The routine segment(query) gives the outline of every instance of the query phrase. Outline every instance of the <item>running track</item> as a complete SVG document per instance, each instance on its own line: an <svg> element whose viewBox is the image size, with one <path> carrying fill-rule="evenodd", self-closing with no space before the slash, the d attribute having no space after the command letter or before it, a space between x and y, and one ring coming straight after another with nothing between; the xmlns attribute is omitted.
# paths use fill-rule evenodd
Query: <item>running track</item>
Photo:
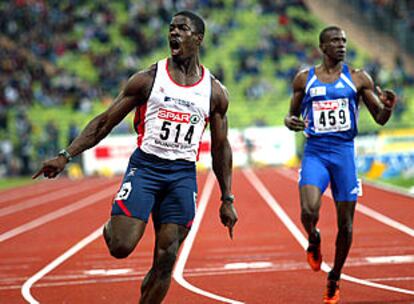
<svg viewBox="0 0 414 304"><path fill-rule="evenodd" d="M119 186L120 178L89 178L77 181L61 178L0 192L0 303L137 303L140 282L151 264L153 241L152 225L148 225L147 232L133 254L125 260L115 260L109 256L100 231L110 212L111 199ZM234 240L230 240L218 217L219 195L218 187L211 173L200 173L199 178L199 192L198 213L193 227L180 254L170 291L164 303L196 304L201 303L321 303L326 277L324 272L315 273L309 270L305 261L304 247L306 243L301 225L295 171L284 168L268 168L255 170L235 170L233 190L240 219L235 229ZM360 200L355 217L354 241L341 283L342 303L414 303L414 198L364 184L364 195ZM329 193L324 196L319 227L322 234L322 248L325 262L324 270L328 270L332 261L336 231L336 221L332 200Z"/></svg>

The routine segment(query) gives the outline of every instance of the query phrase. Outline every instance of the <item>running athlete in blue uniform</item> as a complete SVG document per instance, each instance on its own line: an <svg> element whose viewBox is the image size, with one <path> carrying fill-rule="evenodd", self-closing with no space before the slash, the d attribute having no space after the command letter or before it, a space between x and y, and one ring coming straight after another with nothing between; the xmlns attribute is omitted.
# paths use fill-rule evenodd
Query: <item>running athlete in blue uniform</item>
<svg viewBox="0 0 414 304"><path fill-rule="evenodd" d="M117 258L125 258L133 251L143 234L150 214L152 214L156 234L153 264L142 283L140 303L155 304L163 300L170 286L171 276L177 253L188 233L195 215L195 202L197 190L195 164L202 135L207 123L210 122L213 170L218 180L222 195L220 213L221 222L229 228L230 238L233 234L233 228L238 218L233 203L234 197L231 192L232 164L232 152L227 136L227 119L226 114L228 106L227 90L199 63L199 49L204 37L204 21L192 12L182 11L174 16L169 27L169 43L172 57L160 61L149 69L138 73L131 77L121 93L107 110L93 119L73 142L55 158L44 162L42 168L32 177L35 178L41 174L49 178L54 178L62 171L71 158L96 145L131 111L135 109L136 113L134 123L138 136L138 148L132 155L120 189L114 200L111 217L104 229L104 237L111 254Z"/></svg>
<svg viewBox="0 0 414 304"><path fill-rule="evenodd" d="M373 81L367 73L362 70L351 68L343 62L346 54L346 33L340 28L333 25L322 30L319 36L319 45L323 55L322 64L299 72L293 80L293 94L288 115L285 118L285 125L292 131L304 131L306 138L299 183L301 207L301 220L309 238L309 245L307 249L307 260L314 272L320 270L322 259L320 248L321 239L317 226L322 195L330 183L337 212L338 231L337 235L334 265L328 276L327 290L324 296L324 303L337 303L339 299L339 282L341 271L351 246L353 219L358 192L357 174L355 162L354 139L357 134L358 101L362 100L377 123L383 125L388 121L397 98L394 92L387 90L383 92L377 87L378 94L375 93Z"/></svg>

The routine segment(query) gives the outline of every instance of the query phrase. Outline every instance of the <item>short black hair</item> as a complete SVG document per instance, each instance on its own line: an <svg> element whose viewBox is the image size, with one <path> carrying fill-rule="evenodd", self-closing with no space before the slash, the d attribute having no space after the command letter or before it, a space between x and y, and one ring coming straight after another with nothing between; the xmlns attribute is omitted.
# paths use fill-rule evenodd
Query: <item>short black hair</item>
<svg viewBox="0 0 414 304"><path fill-rule="evenodd" d="M328 32L333 31L341 31L343 30L339 27L334 25L326 27L320 32L319 37L319 44L326 42L326 37Z"/></svg>
<svg viewBox="0 0 414 304"><path fill-rule="evenodd" d="M181 15L189 18L195 26L197 33L201 33L203 36L205 32L205 23L203 19L198 15L192 12L187 10L182 10L184 11L180 11L175 14L174 17L177 16Z"/></svg>

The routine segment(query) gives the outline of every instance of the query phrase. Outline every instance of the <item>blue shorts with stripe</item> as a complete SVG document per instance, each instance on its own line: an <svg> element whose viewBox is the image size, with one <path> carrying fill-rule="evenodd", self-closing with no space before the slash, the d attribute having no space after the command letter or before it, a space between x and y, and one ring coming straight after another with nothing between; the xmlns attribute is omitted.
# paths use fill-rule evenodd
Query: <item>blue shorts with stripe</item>
<svg viewBox="0 0 414 304"><path fill-rule="evenodd" d="M357 169L356 168L354 142L352 141L334 140L323 137L311 137L306 140L299 179L299 183L300 187L307 185L313 185L319 188L322 194L325 190L330 182L333 199L338 202L351 201L357 201L358 191Z"/></svg>
<svg viewBox="0 0 414 304"><path fill-rule="evenodd" d="M125 215L134 217L147 222L151 213L155 225L161 224L172 223L186 226L190 228L195 215L197 190L196 173L196 163L183 160L170 160L162 159L154 155L148 154L137 148L130 158L129 164L123 179L122 184L113 202L111 215Z"/></svg>

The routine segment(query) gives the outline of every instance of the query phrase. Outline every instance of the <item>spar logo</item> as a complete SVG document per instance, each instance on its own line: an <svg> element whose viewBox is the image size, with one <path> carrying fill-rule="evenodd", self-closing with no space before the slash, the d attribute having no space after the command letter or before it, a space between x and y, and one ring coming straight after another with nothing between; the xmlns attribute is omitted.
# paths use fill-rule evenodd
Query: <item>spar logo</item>
<svg viewBox="0 0 414 304"><path fill-rule="evenodd" d="M330 110L334 110L338 109L339 105L338 101L336 100L330 100L326 101L322 101L314 102L313 105L314 110L321 111Z"/></svg>
<svg viewBox="0 0 414 304"><path fill-rule="evenodd" d="M348 98L341 98L333 100L315 101L313 103L313 109L317 111L334 110L347 108L348 104Z"/></svg>
<svg viewBox="0 0 414 304"><path fill-rule="evenodd" d="M190 123L191 114L189 113L174 111L163 108L160 108L158 112L158 116L156 116L160 119L169 121L173 122L182 123Z"/></svg>

